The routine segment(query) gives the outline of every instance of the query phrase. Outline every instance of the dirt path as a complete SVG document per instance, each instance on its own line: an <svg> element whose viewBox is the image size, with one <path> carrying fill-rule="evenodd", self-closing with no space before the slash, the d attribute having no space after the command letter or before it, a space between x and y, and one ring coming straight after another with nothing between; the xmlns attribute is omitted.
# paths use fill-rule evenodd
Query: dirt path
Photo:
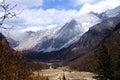
<svg viewBox="0 0 120 80"><path fill-rule="evenodd" d="M39 74L45 77L48 77L49 80L63 80L63 76L65 76L66 80L95 80L92 78L94 75L94 74L89 72L85 72L71 71L67 71L59 69L45 69L40 71L39 70ZM34 72L34 73L37 77L38 73L38 72Z"/></svg>

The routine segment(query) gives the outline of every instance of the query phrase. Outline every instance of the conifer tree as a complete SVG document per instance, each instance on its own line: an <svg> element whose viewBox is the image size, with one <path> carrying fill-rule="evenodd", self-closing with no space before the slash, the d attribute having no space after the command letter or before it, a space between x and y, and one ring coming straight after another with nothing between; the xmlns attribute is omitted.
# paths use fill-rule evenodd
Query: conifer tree
<svg viewBox="0 0 120 80"><path fill-rule="evenodd" d="M109 79L112 80L113 78L113 73L114 73L112 69L113 69L112 66L112 61L108 51L108 48L104 45L106 44L102 44L101 47L100 53L98 55L98 62L97 71L99 75L100 79L101 80L105 80Z"/></svg>
<svg viewBox="0 0 120 80"><path fill-rule="evenodd" d="M119 49L117 53L117 58L114 62L117 64L114 64L114 79L112 80L120 80L120 43L118 46L119 48L117 49Z"/></svg>

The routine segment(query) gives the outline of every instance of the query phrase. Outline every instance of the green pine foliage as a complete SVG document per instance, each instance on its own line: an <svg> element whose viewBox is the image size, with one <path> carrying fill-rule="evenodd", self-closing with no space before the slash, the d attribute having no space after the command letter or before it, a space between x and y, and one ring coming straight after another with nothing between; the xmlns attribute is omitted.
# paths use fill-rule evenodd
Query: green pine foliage
<svg viewBox="0 0 120 80"><path fill-rule="evenodd" d="M119 51L115 53L117 54L116 59L112 60L114 61L114 68L113 66L114 70L114 80L120 80L120 43L119 46Z"/></svg>
<svg viewBox="0 0 120 80"><path fill-rule="evenodd" d="M107 46L104 44L102 44L101 47L100 52L98 54L98 63L96 71L98 75L99 75L98 80L109 80L107 79L112 80L120 80L120 52L116 52L118 51L114 52L117 54L113 56L115 56L116 57L112 57L112 54L109 53L111 53Z"/></svg>
<svg viewBox="0 0 120 80"><path fill-rule="evenodd" d="M98 65L99 63L98 68L99 69L98 74L103 76L102 79L107 80L108 79L112 79L112 76L111 76L113 72L112 71L112 63L110 55L108 54L108 50L106 46L103 44L102 45L101 51L99 55L99 56L98 60L99 58Z"/></svg>

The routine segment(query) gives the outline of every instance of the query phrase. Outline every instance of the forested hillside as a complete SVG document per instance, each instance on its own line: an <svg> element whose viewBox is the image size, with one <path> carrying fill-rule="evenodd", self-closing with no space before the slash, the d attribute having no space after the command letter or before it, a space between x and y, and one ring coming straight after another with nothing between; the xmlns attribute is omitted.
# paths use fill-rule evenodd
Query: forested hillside
<svg viewBox="0 0 120 80"><path fill-rule="evenodd" d="M30 74L30 68L28 62L27 64L27 60L16 51L11 48L10 48L9 44L4 36L0 33L0 80L25 80Z"/></svg>
<svg viewBox="0 0 120 80"><path fill-rule="evenodd" d="M64 63L64 65L68 65L71 69L73 69L81 71L90 71L94 72L98 74L106 74L104 75L108 74L112 76L109 77L115 77L115 79L113 80L119 80L120 78L120 68L119 70L120 64L120 24L118 24L112 34L107 37L109 38L107 38L95 49L88 53L82 57L74 59L68 62Z"/></svg>

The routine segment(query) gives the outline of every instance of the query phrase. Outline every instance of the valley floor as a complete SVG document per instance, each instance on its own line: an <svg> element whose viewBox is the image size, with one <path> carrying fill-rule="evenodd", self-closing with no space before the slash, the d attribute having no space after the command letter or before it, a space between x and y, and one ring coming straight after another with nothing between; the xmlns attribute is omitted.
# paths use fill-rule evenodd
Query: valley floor
<svg viewBox="0 0 120 80"><path fill-rule="evenodd" d="M66 80L95 80L92 78L95 74L88 72L80 72L76 71L64 70L60 68L61 69L54 69L50 68L52 69L45 69L40 71L36 71L34 72L34 76L38 76L39 75L45 77L49 78L47 79L50 80L63 80L64 77L65 79Z"/></svg>

